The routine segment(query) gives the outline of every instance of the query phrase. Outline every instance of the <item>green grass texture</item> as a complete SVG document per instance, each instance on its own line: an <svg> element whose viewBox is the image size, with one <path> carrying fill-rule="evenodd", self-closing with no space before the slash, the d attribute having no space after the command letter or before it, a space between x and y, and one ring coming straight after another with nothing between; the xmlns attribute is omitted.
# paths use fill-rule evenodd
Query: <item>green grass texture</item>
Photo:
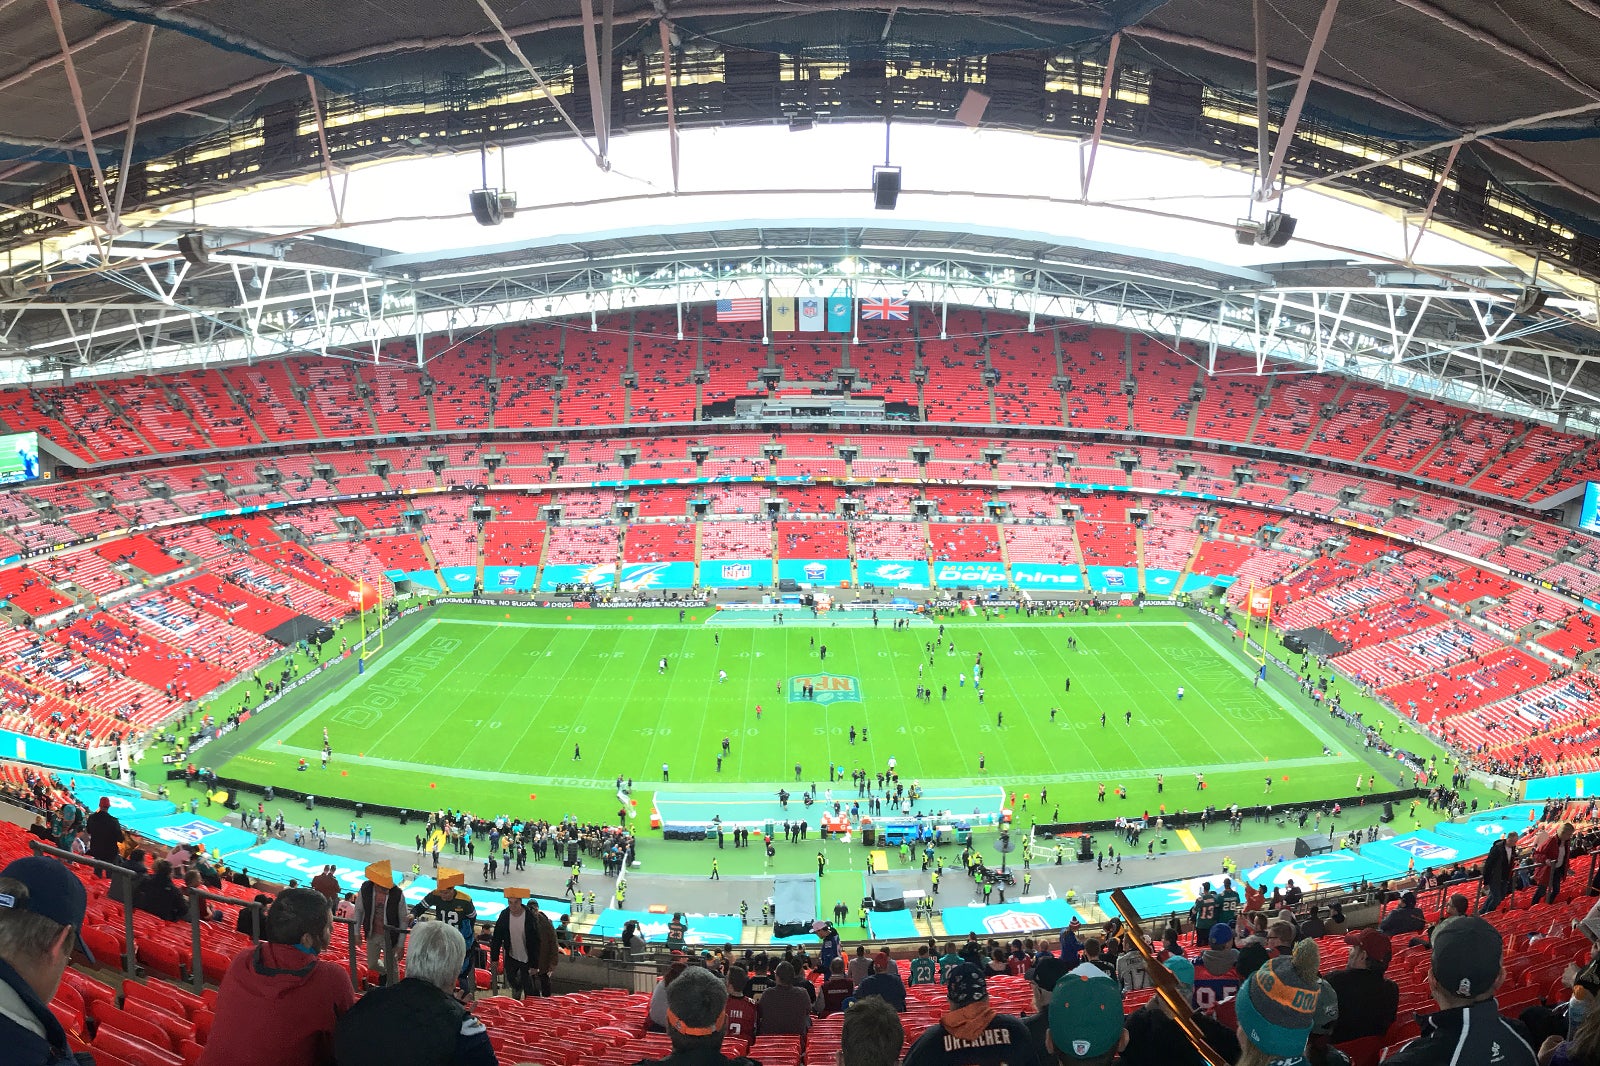
<svg viewBox="0 0 1600 1066"><path fill-rule="evenodd" d="M514 609L445 604L386 645L358 675L353 659L339 664L295 706L278 705L248 737L252 746L221 766L223 775L417 809L447 807L483 814L526 814L534 802L541 817L614 818L616 776L635 779L642 814L667 762L673 787L766 792L793 785L797 762L806 784L827 782L827 764L878 771L893 757L904 780L994 784L1034 796L1031 818L1076 820L1234 803L1298 803L1352 792L1358 774L1374 772L1392 788L1398 767L1361 750L1357 737L1282 682L1255 684L1251 664L1227 630L1180 609L1126 607L1086 619L958 618L939 625L838 627L790 611L783 626L719 626L705 608L678 622L677 610ZM825 701L791 699L798 678L810 678ZM324 728L335 752L327 770L318 768ZM1378 710L1340 682L1347 707ZM972 668L982 653L984 700L979 703ZM732 747L719 773L716 759L724 736ZM931 701L916 698L919 683L933 688ZM1413 733L1409 747L1436 750ZM1195 773L1206 774L1207 790L1197 791Z"/></svg>

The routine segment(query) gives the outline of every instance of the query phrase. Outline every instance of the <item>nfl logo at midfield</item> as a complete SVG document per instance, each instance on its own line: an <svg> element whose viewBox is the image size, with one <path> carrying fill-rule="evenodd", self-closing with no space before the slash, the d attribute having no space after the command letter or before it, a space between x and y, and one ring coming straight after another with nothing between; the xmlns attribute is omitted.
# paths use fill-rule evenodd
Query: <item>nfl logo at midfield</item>
<svg viewBox="0 0 1600 1066"><path fill-rule="evenodd" d="M789 679L789 702L809 702L825 705L837 702L862 702L859 680L849 676L820 673L809 675L799 675ZM813 695L809 700L802 694L806 685L811 685Z"/></svg>

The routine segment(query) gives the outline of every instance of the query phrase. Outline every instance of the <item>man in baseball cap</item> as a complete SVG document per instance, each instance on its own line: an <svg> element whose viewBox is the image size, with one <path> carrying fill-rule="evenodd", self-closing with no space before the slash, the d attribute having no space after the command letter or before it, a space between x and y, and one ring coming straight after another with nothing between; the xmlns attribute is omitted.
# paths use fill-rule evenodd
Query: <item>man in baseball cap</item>
<svg viewBox="0 0 1600 1066"><path fill-rule="evenodd" d="M44 856L17 859L0 871L0 1046L8 1049L4 1061L21 1065L91 1062L87 1054L80 1060L69 1048L63 1027L46 1005L54 996L75 946L86 909L86 893L79 879L62 863Z"/></svg>
<svg viewBox="0 0 1600 1066"><path fill-rule="evenodd" d="M1346 968L1329 974L1327 980L1336 992L1341 1008L1333 1033L1333 1042L1338 1043L1387 1033L1397 1016L1400 997L1398 985L1384 974L1392 958L1391 938L1371 928L1348 932L1343 939L1350 948Z"/></svg>
<svg viewBox="0 0 1600 1066"><path fill-rule="evenodd" d="M1503 945L1500 933L1486 920L1475 915L1450 918L1437 926L1432 941L1430 991L1440 1010L1421 1019L1422 1034L1385 1061L1391 1066L1525 1066L1533 1066L1537 1057L1518 1031L1500 1017L1494 995L1504 978Z"/></svg>
<svg viewBox="0 0 1600 1066"><path fill-rule="evenodd" d="M1089 977L1070 973L1058 981L1053 990L1048 1010L1049 1018L1048 1044L1057 1062L1065 1066L1106 1066L1127 1043L1128 1034L1124 1024L1121 988L1110 977Z"/></svg>
<svg viewBox="0 0 1600 1066"><path fill-rule="evenodd" d="M936 1024L930 1027L912 1044L905 1057L903 1066L1042 1066L1036 1054L1027 1029L1019 1018L996 1012L989 1002L986 976L980 968L969 962L952 968L947 981L949 1009Z"/></svg>

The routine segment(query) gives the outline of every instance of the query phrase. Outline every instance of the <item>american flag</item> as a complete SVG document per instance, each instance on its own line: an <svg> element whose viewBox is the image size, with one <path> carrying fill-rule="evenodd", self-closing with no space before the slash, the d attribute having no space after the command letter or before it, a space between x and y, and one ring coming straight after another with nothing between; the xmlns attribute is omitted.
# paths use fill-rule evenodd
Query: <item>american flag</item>
<svg viewBox="0 0 1600 1066"><path fill-rule="evenodd" d="M863 320L893 320L908 321L910 316L910 304L903 300L894 300L887 298L879 299L863 299L861 306L861 316Z"/></svg>
<svg viewBox="0 0 1600 1066"><path fill-rule="evenodd" d="M735 298L716 301L716 319L719 323L723 322L762 321L762 302L760 298Z"/></svg>

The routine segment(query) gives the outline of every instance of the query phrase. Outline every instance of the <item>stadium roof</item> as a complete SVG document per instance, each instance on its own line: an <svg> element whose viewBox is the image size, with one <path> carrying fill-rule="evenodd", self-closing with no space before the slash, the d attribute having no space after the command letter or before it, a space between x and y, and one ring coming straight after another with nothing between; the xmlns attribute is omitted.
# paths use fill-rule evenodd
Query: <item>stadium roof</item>
<svg viewBox="0 0 1600 1066"><path fill-rule="evenodd" d="M1592 300L1600 266L1600 145L1600 4L1593 0L1272 0L1013 0L1009 3L763 0L439 0L335 5L288 0L266 7L240 0L1 0L0 240L10 268L0 287L0 354L31 358L28 375L75 366L133 367L126 357L176 343L224 357L241 349L219 344L260 298L267 261L306 298L277 312L286 335L251 355L280 350L345 275L407 310L460 297L395 284L482 269L538 289L598 281L593 263L608 264L610 290L623 261L678 264L722 250L793 273L810 249L836 256L877 245L887 259L935 256L972 279L1023 256L1078 272L1069 315L1093 282L1120 273L1145 293L1209 292L1222 321L1226 292L1248 291L1274 305L1267 328L1340 333L1339 292L1358 292L1390 327L1382 355L1499 390L1514 366L1544 383L1516 401L1589 421L1600 407ZM1386 250L1297 243L1274 260L1224 253L1214 230L1192 250L1048 225L1004 225L984 205L966 231L931 209L877 228L854 207L821 202L803 211L748 204L700 217L687 195L646 222L547 226L536 240L488 230L496 245L463 250L432 222L461 214L463 185L404 181L415 210L392 212L390 229L347 227L341 199L368 165L397 158L465 159L475 174L479 150L559 141L584 145L571 171L602 187L585 154L611 169L642 132L824 126L893 117L897 163L908 128L949 127L975 90L983 127L1073 137L1077 174L1051 174L1087 204L1097 149L1110 142L1220 161L1238 178L1211 209L1118 206L1166 221L1177 245L1187 222L1263 211L1250 188L1299 214L1309 185L1383 204L1403 235ZM1511 331L1504 310L1453 297L1427 306L1473 327L1406 321L1408 288L1475 289L1503 300L1535 276L1575 297L1551 320ZM324 178L334 215L288 240L289 227L217 210L237 190ZM163 272L184 226L200 225L235 261ZM1441 259L1430 229L1477 241ZM1343 356L1372 354L1363 333L1346 339ZM908 172L908 195L930 185L927 169ZM865 185L856 163L835 184ZM591 266L556 278L573 256ZM108 308L130 320L103 326Z"/></svg>

